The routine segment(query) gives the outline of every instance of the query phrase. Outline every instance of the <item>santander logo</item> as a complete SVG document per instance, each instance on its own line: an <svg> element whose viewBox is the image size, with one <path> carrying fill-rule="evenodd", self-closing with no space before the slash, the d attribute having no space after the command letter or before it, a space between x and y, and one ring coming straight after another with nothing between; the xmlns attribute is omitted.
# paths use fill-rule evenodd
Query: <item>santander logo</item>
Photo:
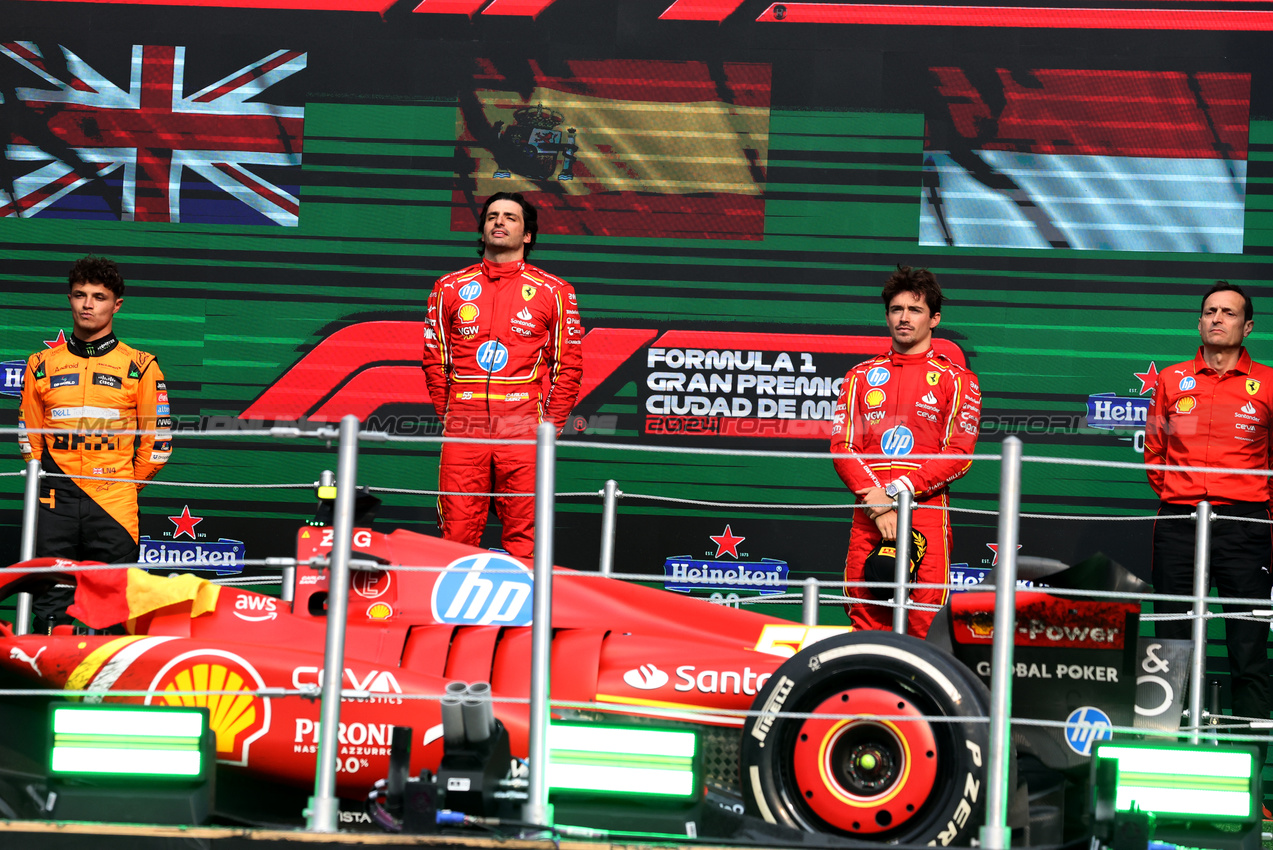
<svg viewBox="0 0 1273 850"><path fill-rule="evenodd" d="M623 676L624 682L635 689L644 690L652 690L666 685L669 681L669 675L652 664L643 664L639 668L627 671Z"/></svg>

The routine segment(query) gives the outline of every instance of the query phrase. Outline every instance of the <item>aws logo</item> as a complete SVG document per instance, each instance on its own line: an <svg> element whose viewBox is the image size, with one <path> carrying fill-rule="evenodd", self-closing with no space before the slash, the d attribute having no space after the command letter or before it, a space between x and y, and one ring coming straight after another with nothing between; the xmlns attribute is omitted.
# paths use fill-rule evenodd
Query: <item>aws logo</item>
<svg viewBox="0 0 1273 850"><path fill-rule="evenodd" d="M205 649L182 654L165 664L148 688L158 694L146 697L146 704L208 707L210 726L216 737L217 760L225 763L248 766L250 745L266 733L270 726L270 700L253 693L266 686L263 679L247 661L235 654L215 649ZM178 694L182 691L226 691L242 693L215 694Z"/></svg>

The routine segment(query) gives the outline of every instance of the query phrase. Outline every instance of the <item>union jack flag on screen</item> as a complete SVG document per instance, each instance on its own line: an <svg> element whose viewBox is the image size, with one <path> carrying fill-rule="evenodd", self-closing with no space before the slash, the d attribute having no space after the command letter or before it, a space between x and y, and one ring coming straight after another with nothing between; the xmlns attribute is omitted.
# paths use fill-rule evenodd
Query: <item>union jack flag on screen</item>
<svg viewBox="0 0 1273 850"><path fill-rule="evenodd" d="M0 216L119 220L123 221L297 226L299 219L299 183L302 154L304 106L261 102L268 88L306 68L307 53L281 49L208 83L189 74L186 46L135 45L114 79L109 79L64 45L45 49L31 41L0 42L0 63L11 63L0 80L23 78L40 86L0 86L0 98L14 98L0 131L7 145L0 171Z"/></svg>

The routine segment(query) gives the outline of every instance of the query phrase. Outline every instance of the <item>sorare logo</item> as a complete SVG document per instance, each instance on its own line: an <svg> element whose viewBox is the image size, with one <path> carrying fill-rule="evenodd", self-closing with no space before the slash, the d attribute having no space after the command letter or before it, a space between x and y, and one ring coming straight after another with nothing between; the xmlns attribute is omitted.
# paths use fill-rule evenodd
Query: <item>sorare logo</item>
<svg viewBox="0 0 1273 850"><path fill-rule="evenodd" d="M431 608L435 622L462 625L491 625L525 626L531 624L533 608L533 577L523 564L509 557L494 553L484 553L461 558L451 563L439 576L432 591Z"/></svg>

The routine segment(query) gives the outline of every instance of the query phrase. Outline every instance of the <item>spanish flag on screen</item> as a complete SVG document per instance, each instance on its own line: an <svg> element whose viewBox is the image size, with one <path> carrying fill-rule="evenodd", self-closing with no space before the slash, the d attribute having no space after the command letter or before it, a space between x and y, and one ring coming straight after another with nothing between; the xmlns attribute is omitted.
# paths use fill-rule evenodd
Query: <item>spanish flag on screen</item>
<svg viewBox="0 0 1273 850"><path fill-rule="evenodd" d="M761 64L654 61L562 61L549 68L534 60L510 68L487 59L479 62L472 92L462 97L457 113L458 188L453 201L452 231L474 231L476 204L498 191L523 192L543 213L540 233L633 237L762 239L764 228L764 184L768 153L770 66Z"/></svg>
<svg viewBox="0 0 1273 850"><path fill-rule="evenodd" d="M1216 253L1241 253L1243 247L1251 77L1244 73L1085 70L1012 68L932 67L930 75L919 241L922 245Z"/></svg>

